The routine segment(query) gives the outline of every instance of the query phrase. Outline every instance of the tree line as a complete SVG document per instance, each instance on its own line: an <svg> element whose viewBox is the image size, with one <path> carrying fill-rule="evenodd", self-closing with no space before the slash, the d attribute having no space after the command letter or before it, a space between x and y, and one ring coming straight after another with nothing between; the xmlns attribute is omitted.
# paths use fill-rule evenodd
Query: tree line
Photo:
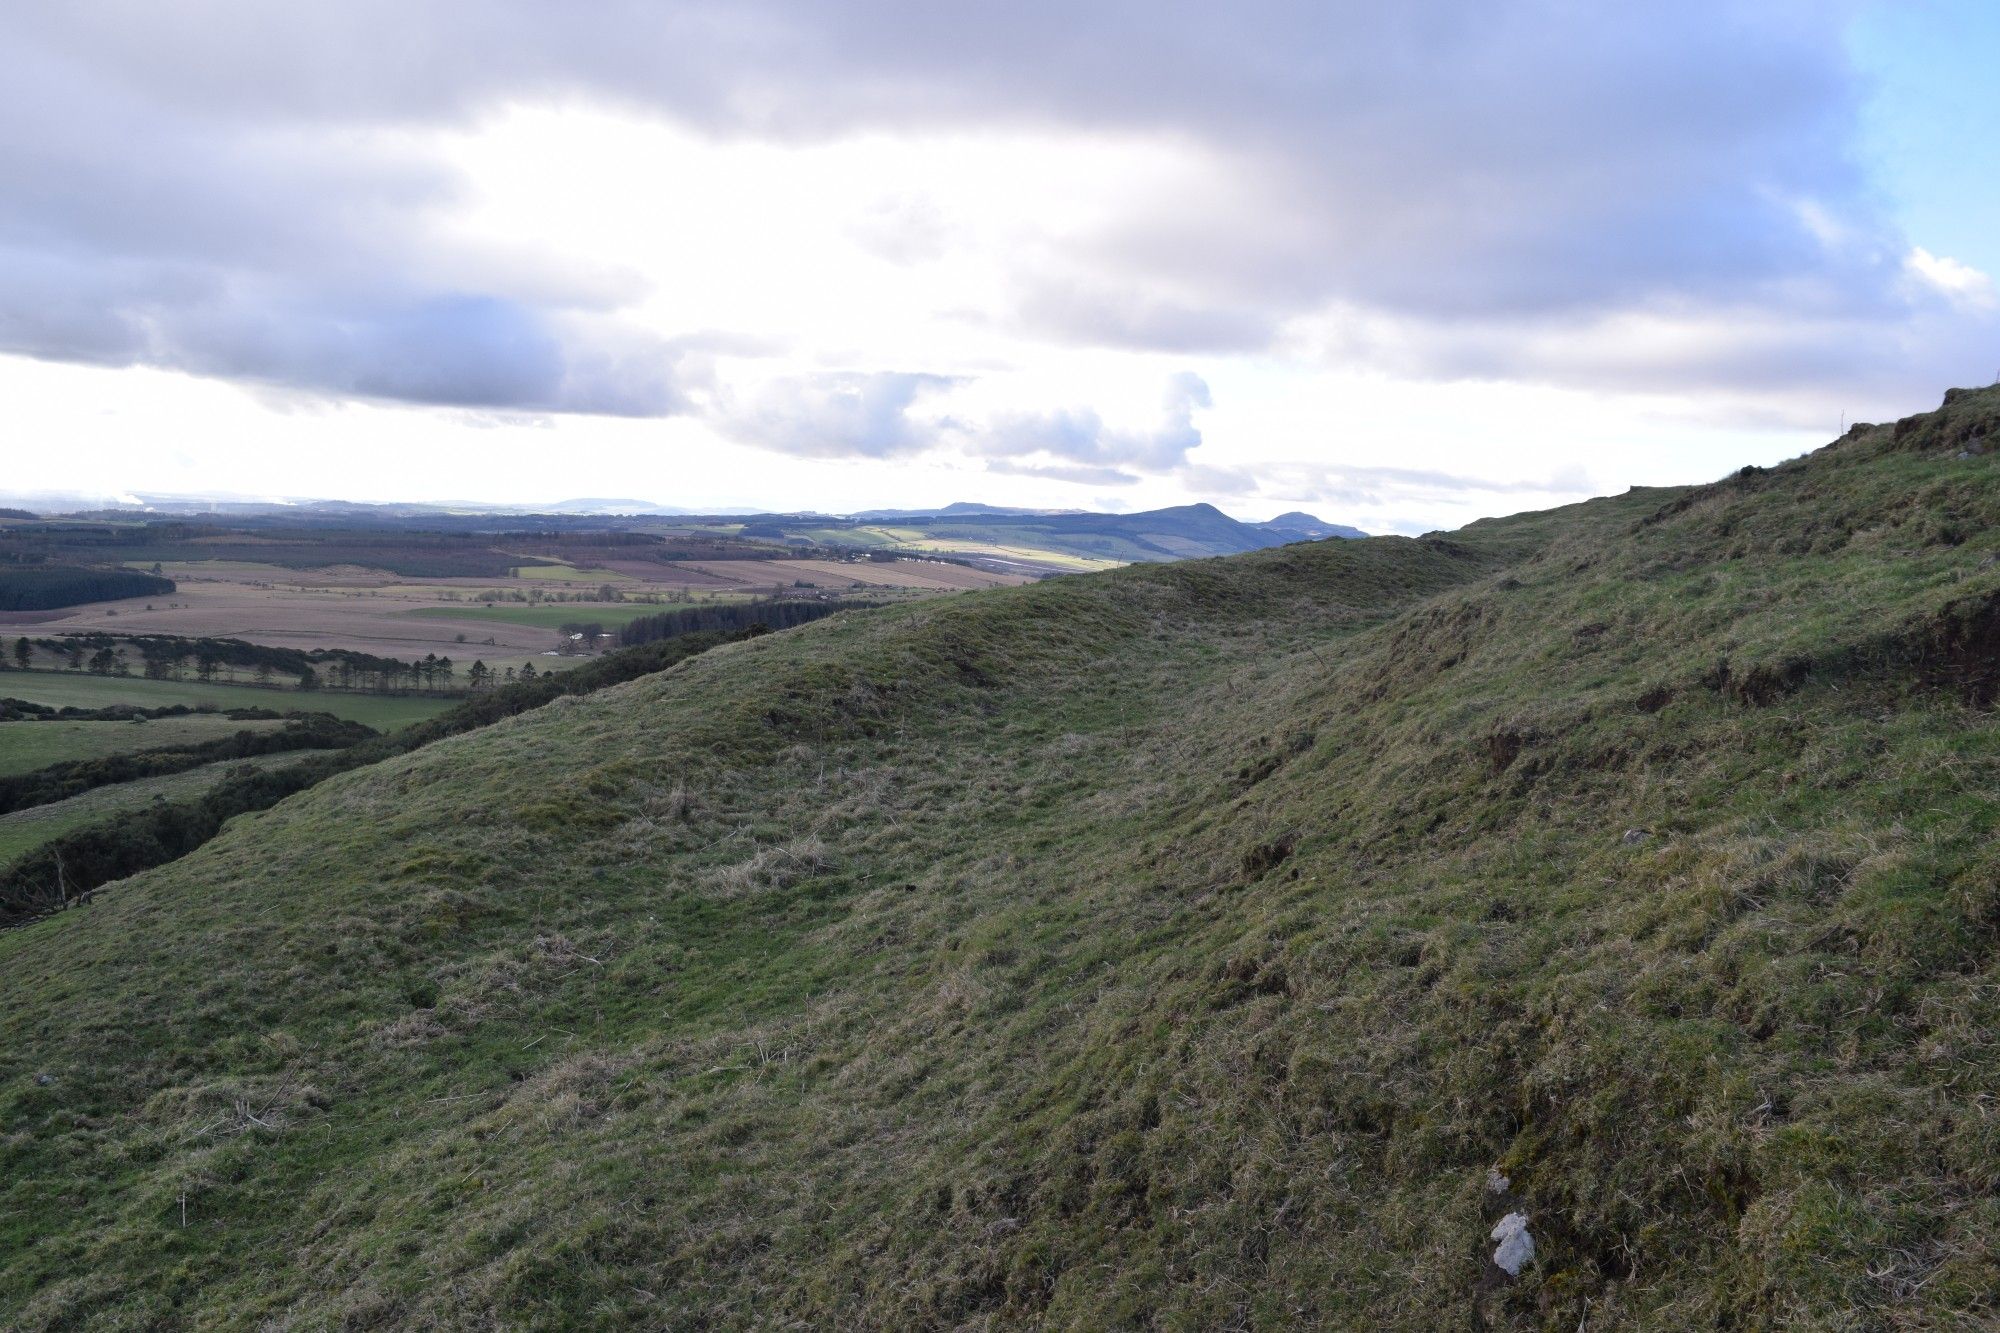
<svg viewBox="0 0 2000 1333"><path fill-rule="evenodd" d="M96 602L173 593L177 585L170 579L135 571L32 564L0 567L0 612L50 610Z"/></svg>
<svg viewBox="0 0 2000 1333"><path fill-rule="evenodd" d="M884 603L869 601L824 601L775 599L740 603L710 603L634 619L621 628L617 636L621 645L634 646L705 631L742 629L760 625L769 630L787 629L814 621L843 610L878 606Z"/></svg>
<svg viewBox="0 0 2000 1333"><path fill-rule="evenodd" d="M156 707L116 704L99 707L56 706L10 697L0 697L0 721L139 721L188 716L197 714L221 716L233 720L277 720L296 715L259 707L244 707L227 709L179 704Z"/></svg>
<svg viewBox="0 0 2000 1333"><path fill-rule="evenodd" d="M251 562L302 570L349 564L386 570L408 577L504 577L515 567L549 564L549 560L498 550L489 534L233 524L170 520L136 525L87 522L49 523L0 530L0 562L141 562L219 560Z"/></svg>
<svg viewBox="0 0 2000 1333"><path fill-rule="evenodd" d="M235 684L237 671L249 672L255 684L270 686L283 681L303 689L332 689L373 693L448 692L459 686L458 666L449 658L430 653L420 660L407 662L348 649L298 649L255 644L237 639L162 635L117 635L95 632L51 637L18 637L12 648L13 665L24 671L31 668L37 648L55 657L70 669L110 675L130 675L132 667L124 649L137 651L145 678L211 682L224 673ZM488 672L476 662L477 674L482 680Z"/></svg>

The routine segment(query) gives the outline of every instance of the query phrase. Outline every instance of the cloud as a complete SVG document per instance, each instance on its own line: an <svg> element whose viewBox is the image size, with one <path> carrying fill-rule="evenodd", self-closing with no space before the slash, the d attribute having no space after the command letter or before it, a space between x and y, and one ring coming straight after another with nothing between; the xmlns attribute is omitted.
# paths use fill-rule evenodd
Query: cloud
<svg viewBox="0 0 2000 1333"><path fill-rule="evenodd" d="M1176 353L1257 350L1317 323L1329 355L1424 376L1488 375L1580 383L1599 373L1698 389L1726 376L1750 392L1806 392L1865 359L1875 381L1908 387L1937 377L1923 357L1995 336L1988 288L1898 236L1852 155L1861 91L1842 44L1851 5L1820 0L1688 0L1673 6L1576 5L1572 0L1254 0L1249 4L918 6L903 0L711 0L571 9L528 0L315 3L81 1L7 7L0 41L0 349L51 359L170 367L323 393L507 410L657 414L685 410L691 392L670 346L620 325L618 312L642 293L586 260L476 246L447 225L467 186L434 139L521 102L615 105L726 138L812 142L853 135L1003 130L1114 135L1173 147L1185 168L1135 190L1126 207L1021 249L996 314L1030 338ZM861 454L909 451L920 434L856 390L801 387L733 426L808 452L847 438ZM1012 423L995 437L1088 467L1153 468L1177 443L1121 437L1084 413ZM914 194L865 228L865 243L894 263L934 263L952 235ZM1688 348L1701 330L1737 331L1746 309L1760 326L1712 355ZM1867 358L1836 345L1860 329L1875 333Z"/></svg>
<svg viewBox="0 0 2000 1333"><path fill-rule="evenodd" d="M990 470L1066 480L1126 484L1137 480L1137 473L1165 474L1186 466L1189 452L1201 445L1203 436L1192 420L1195 411L1213 406L1208 384L1190 371L1171 376L1163 399L1161 421L1148 431L1110 429L1093 409L1078 409L1039 413L1001 412L985 427L970 431L970 452L1004 462L989 464ZM1031 457L1042 457L1043 462L1023 462Z"/></svg>
<svg viewBox="0 0 2000 1333"><path fill-rule="evenodd" d="M657 416L685 411L688 402L677 372L682 352L671 342L641 331L600 325L503 297L461 293L375 292L356 296L314 286L167 265L9 262L0 251L0 351L99 365L146 365L346 398L511 410Z"/></svg>
<svg viewBox="0 0 2000 1333"><path fill-rule="evenodd" d="M1139 483L1142 479L1139 475L1114 467L1049 463L1042 464L1024 463L1007 459L988 461L986 468L989 472L1002 475L1024 476L1073 484L1127 486Z"/></svg>
<svg viewBox="0 0 2000 1333"><path fill-rule="evenodd" d="M1956 303L1982 309L1991 309L1995 303L1996 294L1993 279L1986 273L1946 256L1935 255L1921 247L1913 247L1905 262L1908 271L1934 292L1942 295Z"/></svg>
<svg viewBox="0 0 2000 1333"><path fill-rule="evenodd" d="M1755 302L1664 301L1629 309L1536 318L1467 318L1442 324L1350 309L1300 337L1327 361L1366 364L1403 377L1532 382L1588 391L1700 396L1713 416L1790 428L1822 426L1831 398L1864 415L1892 414L1934 396L1938 384L1984 383L2000 350L2000 316L1977 300L1977 291L1949 298L1925 284L1904 283L1901 295L1886 295L1876 307L1801 302L1791 308Z"/></svg>
<svg viewBox="0 0 2000 1333"><path fill-rule="evenodd" d="M745 389L716 387L699 398L695 409L727 437L753 446L791 455L836 458L894 458L951 447L983 460L990 473L1100 485L1131 485L1146 475L1174 474L1187 468L1190 452L1203 443L1194 413L1213 405L1208 385L1197 375L1183 371L1167 378L1158 422L1148 429L1115 429L1089 407L1037 412L1003 410L979 415L950 409L949 394L973 382L963 377L920 372L838 372L777 377Z"/></svg>
<svg viewBox="0 0 2000 1333"><path fill-rule="evenodd" d="M1543 478L1498 480L1427 469L1292 461L1261 464L1253 468L1192 464L1183 475L1194 491L1216 499L1269 501L1377 507L1403 506L1469 498L1531 495L1560 499L1582 498L1597 493L1598 485L1581 467L1567 467Z"/></svg>
<svg viewBox="0 0 2000 1333"><path fill-rule="evenodd" d="M909 265L933 262L947 256L955 237L955 227L934 201L915 191L879 199L860 217L848 224L847 233L862 249L894 264Z"/></svg>
<svg viewBox="0 0 2000 1333"><path fill-rule="evenodd" d="M631 295L628 283L590 263L565 263L449 236L437 220L460 193L450 164L398 135L362 124L255 118L242 107L193 107L118 66L116 44L36 39L34 17L15 12L0 23L0 228L0 351L96 365L147 365L310 393L489 409L660 416L685 409L672 343L619 321L612 310Z"/></svg>
<svg viewBox="0 0 2000 1333"><path fill-rule="evenodd" d="M1021 330L1061 341L1113 348L1178 353L1235 353L1259 351L1270 344L1285 313L1282 308L1242 303L1232 298L1191 296L1161 290L1141 276L1113 279L1081 270L1096 262L1094 254L1089 262L1049 271L1020 273L1020 292L1005 315Z"/></svg>
<svg viewBox="0 0 2000 1333"><path fill-rule="evenodd" d="M917 453L936 444L949 422L912 416L912 409L924 397L950 388L958 381L942 375L898 372L839 372L776 379L742 398L725 395L708 410L711 421L726 434L743 443L788 454L819 457L886 458Z"/></svg>

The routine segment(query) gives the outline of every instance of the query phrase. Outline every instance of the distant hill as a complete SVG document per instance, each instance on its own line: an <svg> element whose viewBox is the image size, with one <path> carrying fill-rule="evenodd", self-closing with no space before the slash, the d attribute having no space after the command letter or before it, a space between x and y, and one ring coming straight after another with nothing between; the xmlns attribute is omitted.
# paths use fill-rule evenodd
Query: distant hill
<svg viewBox="0 0 2000 1333"><path fill-rule="evenodd" d="M1231 554L1303 540L1361 536L1361 531L1296 511L1262 523L1242 522L1205 503L1123 514L1018 508L960 501L933 509L873 509L848 514L678 511L636 499L577 498L537 507L409 503L371 504L333 500L251 500L145 494L128 497L148 514L243 525L392 527L470 533L542 528L572 532L602 529L670 534L742 527L758 537L819 546L879 548L887 538L857 531L877 524L917 530L921 549L972 554L982 562L1044 573L1064 568L1064 562L1138 563ZM92 504L71 516L106 520L129 518L136 506Z"/></svg>
<svg viewBox="0 0 2000 1333"><path fill-rule="evenodd" d="M1302 539L1306 534L1238 521L1209 504L1202 503L1127 514L1081 513L942 512L921 522L926 535L964 545L983 541L998 547L1027 547L1082 559L1140 563L1240 553Z"/></svg>
<svg viewBox="0 0 2000 1333"><path fill-rule="evenodd" d="M1355 527L1329 523L1303 511L1290 511L1255 525L1269 531L1288 534L1304 540L1338 537L1351 539L1365 537L1366 533Z"/></svg>
<svg viewBox="0 0 2000 1333"><path fill-rule="evenodd" d="M1445 535L1312 542L1194 563L1150 564L843 615L694 656L666 671L439 741L235 819L198 852L99 890L95 903L0 935L0 1326L27 1327L1968 1329L1990 1325L2000 1278L2000 851L1993 794L2000 786L2000 390L1978 391L1775 467L1484 522ZM1244 525L1193 505L1152 515L1074 517L1107 542L1221 542ZM1503 1234L1533 1252L1511 1275L1492 1261Z"/></svg>

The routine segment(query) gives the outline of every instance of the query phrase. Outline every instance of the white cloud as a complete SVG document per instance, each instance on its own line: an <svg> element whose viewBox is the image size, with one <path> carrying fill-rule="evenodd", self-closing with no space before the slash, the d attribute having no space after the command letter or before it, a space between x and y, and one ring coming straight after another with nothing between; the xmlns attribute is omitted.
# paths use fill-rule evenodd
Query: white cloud
<svg viewBox="0 0 2000 1333"><path fill-rule="evenodd" d="M1906 260L1906 267L1912 274L1936 292L1960 304L1984 310L1993 308L1996 302L1995 284L1988 274L1949 257L1933 255L1922 247L1913 247Z"/></svg>
<svg viewBox="0 0 2000 1333"><path fill-rule="evenodd" d="M1169 377L1157 425L1141 430L1110 428L1095 411L1085 408L1034 413L1004 412L983 426L961 427L974 453L1002 461L988 467L1021 475L1038 475L1079 482L1125 484L1138 480L1135 473L1168 473L1187 466L1190 452L1202 445L1202 435L1194 422L1194 411L1214 406L1208 385L1198 375L1184 370Z"/></svg>
<svg viewBox="0 0 2000 1333"><path fill-rule="evenodd" d="M920 401L952 386L951 378L919 373L894 372L858 373L848 372L777 378L759 386L746 398L725 392L709 418L723 433L741 442L784 453L819 457L888 458L920 452L936 444L939 422L912 413Z"/></svg>

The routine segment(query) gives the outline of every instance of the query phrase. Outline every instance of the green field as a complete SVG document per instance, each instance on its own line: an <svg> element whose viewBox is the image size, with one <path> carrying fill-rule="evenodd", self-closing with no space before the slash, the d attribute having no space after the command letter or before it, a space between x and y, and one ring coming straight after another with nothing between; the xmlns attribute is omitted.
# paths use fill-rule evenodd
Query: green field
<svg viewBox="0 0 2000 1333"><path fill-rule="evenodd" d="M512 577L519 579L583 583L615 583L638 582L633 576L606 569L583 569L563 563L546 565L514 567L511 571Z"/></svg>
<svg viewBox="0 0 2000 1333"><path fill-rule="evenodd" d="M796 528L787 524L786 531L789 536L805 538L821 545L869 548L886 548L899 544L904 538L878 526L832 527L824 528Z"/></svg>
<svg viewBox="0 0 2000 1333"><path fill-rule="evenodd" d="M478 622L499 622L554 630L568 623L597 623L608 629L619 627L635 619L671 611L690 604L590 603L496 603L479 606L421 608L404 613L411 617Z"/></svg>
<svg viewBox="0 0 2000 1333"><path fill-rule="evenodd" d="M193 715L128 722L51 720L0 722L0 776L24 773L60 762L98 758L149 749L197 744L246 730L265 731L285 725L277 720L236 720L221 716Z"/></svg>
<svg viewBox="0 0 2000 1333"><path fill-rule="evenodd" d="M80 673L38 672L0 674L0 695L55 707L101 708L119 704L151 708L178 705L223 709L256 707L277 710L321 711L357 721L379 730L392 730L437 714L458 701L450 698L382 696L332 691L298 691L184 681L158 681L135 677L99 676Z"/></svg>
<svg viewBox="0 0 2000 1333"><path fill-rule="evenodd" d="M141 808L158 799L172 801L200 795L231 770L247 764L261 770L283 766L327 751L299 750L221 761L180 773L97 788L62 801L0 815L0 868L49 840L106 817Z"/></svg>

